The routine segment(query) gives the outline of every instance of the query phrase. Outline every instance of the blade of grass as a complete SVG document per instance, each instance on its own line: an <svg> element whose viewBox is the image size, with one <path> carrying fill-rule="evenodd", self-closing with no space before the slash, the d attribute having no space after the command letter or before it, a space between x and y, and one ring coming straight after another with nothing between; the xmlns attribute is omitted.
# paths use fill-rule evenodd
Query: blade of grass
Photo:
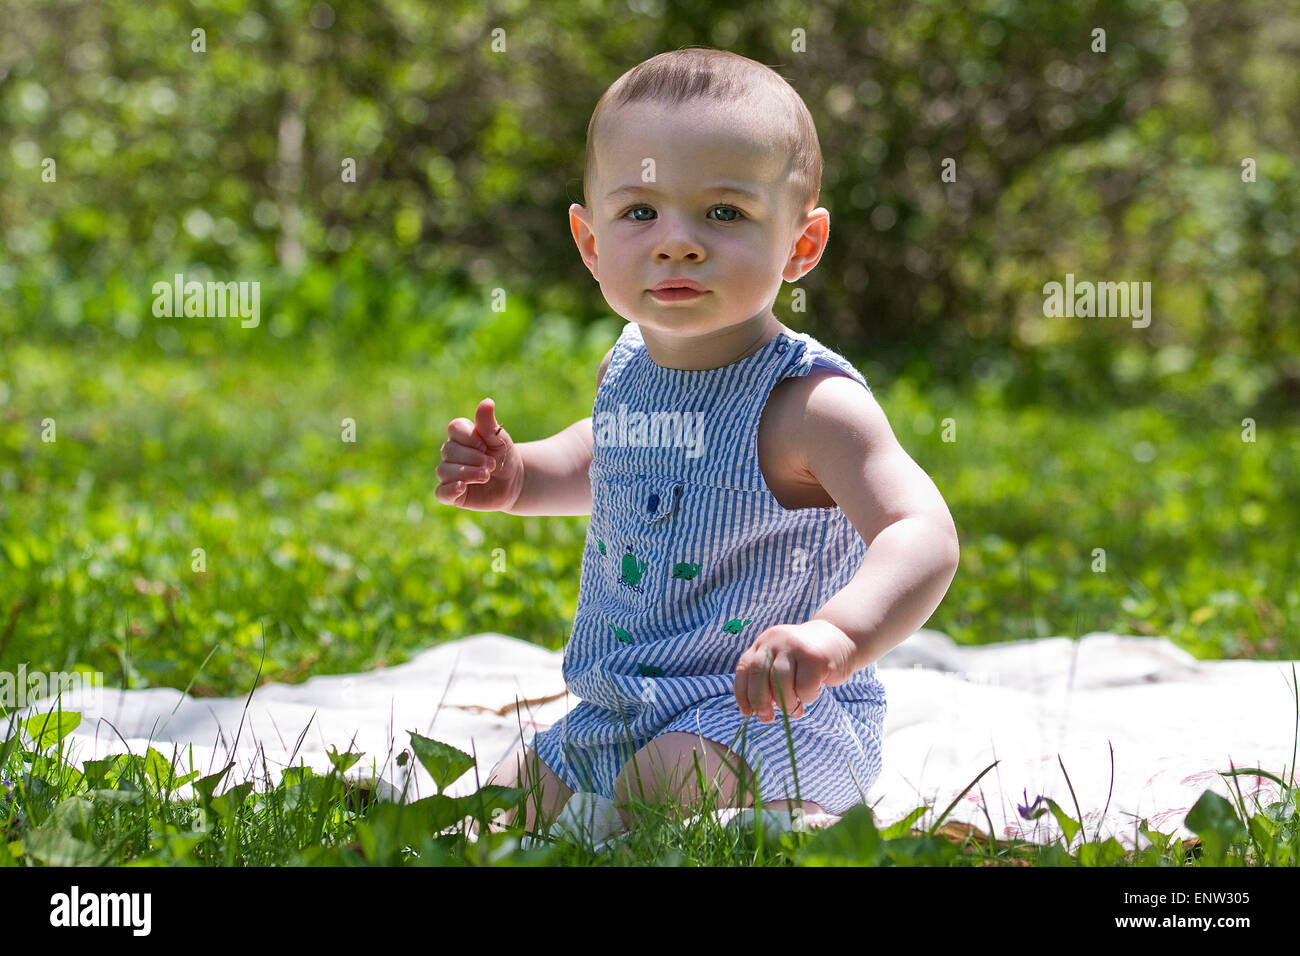
<svg viewBox="0 0 1300 956"><path fill-rule="evenodd" d="M931 826L927 833L928 836L933 837L935 833L942 824L943 821L959 802L983 776L996 766L1000 762L995 760L967 785L965 789L955 797L935 823Z"/></svg>
<svg viewBox="0 0 1300 956"><path fill-rule="evenodd" d="M1068 788L1071 794L1073 802L1076 808L1077 819L1086 841L1086 831L1082 830L1083 824L1083 816L1076 795L1069 777L1059 753L1058 754L1058 762L1066 779ZM1066 846L1067 852L1070 847Z"/></svg>
<svg viewBox="0 0 1300 956"><path fill-rule="evenodd" d="M1108 746L1110 753L1110 761L1111 769L1110 784L1108 788L1108 793L1107 800L1095 831L1094 832L1094 843L1098 842L1101 828L1103 822L1113 793L1114 774L1113 744L1108 738Z"/></svg>

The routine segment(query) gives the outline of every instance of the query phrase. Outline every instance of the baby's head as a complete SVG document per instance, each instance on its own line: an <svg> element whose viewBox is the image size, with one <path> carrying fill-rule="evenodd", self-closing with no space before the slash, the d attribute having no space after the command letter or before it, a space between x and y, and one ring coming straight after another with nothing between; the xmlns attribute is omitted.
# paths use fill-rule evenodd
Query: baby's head
<svg viewBox="0 0 1300 956"><path fill-rule="evenodd" d="M570 206L570 226L581 253L611 308L625 319L665 333L707 333L748 321L765 322L782 281L796 281L816 264L828 236L829 213L817 206L823 163L815 127L804 102L786 80L765 65L730 52L705 49L685 49L659 54L622 75L599 100L588 126L583 205ZM663 280L685 278L709 291L688 299L657 297L650 291Z"/></svg>

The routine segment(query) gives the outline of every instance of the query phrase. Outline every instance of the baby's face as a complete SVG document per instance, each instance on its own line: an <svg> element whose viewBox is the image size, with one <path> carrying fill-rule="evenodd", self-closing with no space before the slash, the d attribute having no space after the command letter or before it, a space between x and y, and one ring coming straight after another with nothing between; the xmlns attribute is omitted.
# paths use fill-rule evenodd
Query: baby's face
<svg viewBox="0 0 1300 956"><path fill-rule="evenodd" d="M703 334L768 316L782 281L794 281L812 268L825 245L826 210L797 211L785 171L787 157L765 145L761 133L715 102L696 100L679 106L639 103L610 112L597 140L595 169L588 190L589 207L575 204L570 208L571 228L580 250L610 307L625 319L671 336ZM709 291L692 298L666 302L651 292L663 279L692 279ZM653 160L653 181L642 180L647 160ZM726 192L726 186L744 190L748 195Z"/></svg>

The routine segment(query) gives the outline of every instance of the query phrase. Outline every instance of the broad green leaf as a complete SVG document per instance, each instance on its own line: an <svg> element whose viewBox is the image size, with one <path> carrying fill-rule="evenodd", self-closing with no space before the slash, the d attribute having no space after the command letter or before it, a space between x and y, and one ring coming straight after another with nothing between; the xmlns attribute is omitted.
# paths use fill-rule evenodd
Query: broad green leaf
<svg viewBox="0 0 1300 956"><path fill-rule="evenodd" d="M821 830L811 837L797 853L794 862L802 866L875 866L883 863L884 853L880 835L876 828L870 806L861 804L852 809L831 827Z"/></svg>
<svg viewBox="0 0 1300 956"><path fill-rule="evenodd" d="M1276 832L1278 823L1261 813L1256 812L1251 818L1249 828L1251 836L1258 845L1265 859L1270 860L1276 852Z"/></svg>
<svg viewBox="0 0 1300 956"><path fill-rule="evenodd" d="M148 778L153 784L157 792L172 791L194 779L200 774L197 770L183 776L178 776L171 761L151 746L149 747L145 758L145 771Z"/></svg>
<svg viewBox="0 0 1300 956"><path fill-rule="evenodd" d="M1190 810L1184 824L1199 837L1204 850L1204 864L1222 866L1228 848L1232 843L1246 838L1246 831L1237 817L1233 805L1225 798L1211 790L1206 790Z"/></svg>
<svg viewBox="0 0 1300 956"><path fill-rule="evenodd" d="M66 830L37 827L25 834L22 840L23 848L27 854L48 865L59 867L98 865L105 852L93 845L77 839Z"/></svg>
<svg viewBox="0 0 1300 956"><path fill-rule="evenodd" d="M65 711L61 713L55 712L33 716L23 723L24 729L35 742L35 747L39 750L43 750L57 743L79 726L82 718L80 713Z"/></svg>
<svg viewBox="0 0 1300 956"><path fill-rule="evenodd" d="M117 805L134 805L143 803L143 795L140 791L112 789L94 789L87 792L95 801Z"/></svg>
<svg viewBox="0 0 1300 956"><path fill-rule="evenodd" d="M455 748L441 742L424 737L414 732L410 732L412 748L416 756L432 778L439 793L474 766L474 758Z"/></svg>
<svg viewBox="0 0 1300 956"><path fill-rule="evenodd" d="M84 760L83 765L83 770L86 786L90 789L98 788L102 783L110 786L115 785L122 771L124 755L118 754L95 760Z"/></svg>
<svg viewBox="0 0 1300 956"><path fill-rule="evenodd" d="M358 861L355 851L343 846L309 846L298 852L290 861L288 865L293 866L336 867L356 865Z"/></svg>
<svg viewBox="0 0 1300 956"><path fill-rule="evenodd" d="M1124 860L1126 851L1123 846L1113 836L1101 843L1092 842L1083 844L1077 852L1077 858L1080 864L1085 867L1109 867Z"/></svg>
<svg viewBox="0 0 1300 956"><path fill-rule="evenodd" d="M231 788L226 792L211 799L211 811L223 819L231 817L242 807L253 787L253 783L248 780Z"/></svg>
<svg viewBox="0 0 1300 956"><path fill-rule="evenodd" d="M1297 788L1286 791L1282 800L1270 803L1266 809L1271 818L1280 823L1290 822L1300 816L1297 806Z"/></svg>
<svg viewBox="0 0 1300 956"><path fill-rule="evenodd" d="M557 843L543 844L526 850L520 849L519 834L487 831L480 834L476 843L466 843L464 850L464 861L479 866L491 866L532 867L552 865L552 858L561 852L561 848ZM440 842L436 840L431 842L430 852L421 859L421 864L446 866L463 865L449 849Z"/></svg>
<svg viewBox="0 0 1300 956"><path fill-rule="evenodd" d="M73 796L60 801L42 823L42 827L48 829L83 830L92 823L94 816L94 804L90 800L80 796ZM82 836L86 835L83 831Z"/></svg>
<svg viewBox="0 0 1300 956"><path fill-rule="evenodd" d="M953 858L961 856L961 850L951 841L942 837L916 836L907 835L883 842L883 850L895 864L901 866L947 866Z"/></svg>
<svg viewBox="0 0 1300 956"><path fill-rule="evenodd" d="M928 811L927 807L923 806L915 809L902 819L880 832L882 838L888 840L910 835L912 825Z"/></svg>
<svg viewBox="0 0 1300 956"><path fill-rule="evenodd" d="M525 792L525 788L511 788L498 785L484 785L474 793L458 798L462 811L461 815L457 820L469 815L481 823L491 822L493 811L514 807Z"/></svg>
<svg viewBox="0 0 1300 956"><path fill-rule="evenodd" d="M1140 822L1139 827L1140 832L1151 840L1153 846L1163 853L1165 849L1169 846L1172 836L1158 831L1153 831L1149 829L1149 823L1144 817Z"/></svg>
<svg viewBox="0 0 1300 956"><path fill-rule="evenodd" d="M357 832L367 860L372 863L383 865L394 865L401 862L400 851L403 846L418 847L431 833L431 826L435 819L453 812L447 805L455 802L450 798L434 796L426 799L430 801L448 801L443 804L428 804L421 800L413 804L381 803L373 805L366 819L357 823Z"/></svg>
<svg viewBox="0 0 1300 956"><path fill-rule="evenodd" d="M170 865L183 865L192 866L197 864L192 855L196 845L206 838L204 834L180 829L172 823L164 824L163 832L154 831L155 839L161 839L163 845L155 855L163 859Z"/></svg>
<svg viewBox="0 0 1300 956"><path fill-rule="evenodd" d="M285 768L281 777L278 788L287 788L292 786L296 786L315 775L313 770L310 766L304 765L292 766Z"/></svg>
<svg viewBox="0 0 1300 956"><path fill-rule="evenodd" d="M388 847L387 837L383 836L384 831L382 825L373 825L364 820L356 822L355 832L357 840L361 848L361 855L368 864L383 864L381 849Z"/></svg>
<svg viewBox="0 0 1300 956"><path fill-rule="evenodd" d="M1044 797L1064 834L1064 844L1068 848L1072 842L1073 838L1081 828L1081 824L1068 815L1057 803L1050 798Z"/></svg>
<svg viewBox="0 0 1300 956"><path fill-rule="evenodd" d="M222 769L195 782L193 787L200 806L206 812L212 812L211 804L216 787L220 782L233 767L235 763L231 762Z"/></svg>
<svg viewBox="0 0 1300 956"><path fill-rule="evenodd" d="M363 752L350 752L339 755L335 747L331 746L327 754L333 766L340 774L344 773L349 769L364 755Z"/></svg>
<svg viewBox="0 0 1300 956"><path fill-rule="evenodd" d="M1039 847L1037 865L1055 867L1074 867L1078 865L1077 861L1064 849L1056 842Z"/></svg>
<svg viewBox="0 0 1300 956"><path fill-rule="evenodd" d="M440 794L409 803L406 807L408 812L419 814L422 821L418 832L423 836L433 835L462 821L470 812L466 804L467 797L453 798Z"/></svg>

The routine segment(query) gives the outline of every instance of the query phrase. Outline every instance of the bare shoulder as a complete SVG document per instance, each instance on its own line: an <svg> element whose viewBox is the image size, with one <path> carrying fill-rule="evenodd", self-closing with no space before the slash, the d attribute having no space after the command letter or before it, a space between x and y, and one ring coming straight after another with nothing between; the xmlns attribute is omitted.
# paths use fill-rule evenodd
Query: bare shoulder
<svg viewBox="0 0 1300 956"><path fill-rule="evenodd" d="M793 443L792 450L796 451L804 464L827 453L827 440L837 445L875 443L894 439L893 433L883 410L870 391L850 377L825 366L814 365L806 375L784 379L773 391L778 421Z"/></svg>
<svg viewBox="0 0 1300 956"><path fill-rule="evenodd" d="M813 463L850 443L860 446L865 442L882 440L881 429L894 437L883 411L868 390L851 378L826 367L814 365L806 375L785 378L773 388L760 423L760 442L766 441L767 447L781 457L782 470L798 480L814 479Z"/></svg>
<svg viewBox="0 0 1300 956"><path fill-rule="evenodd" d="M761 416L758 437L758 453L763 476L778 502L788 509L835 506L836 502L814 474L810 462L827 450L822 446L829 436L834 436L846 417L844 404L853 389L867 397L867 393L861 385L825 367L815 366L805 375L786 378L773 387ZM808 432L815 427L822 437L815 440Z"/></svg>
<svg viewBox="0 0 1300 956"><path fill-rule="evenodd" d="M786 379L774 387L760 425L760 456L765 432L771 461L794 487L803 489L804 498L824 496L825 503L839 505L868 542L887 525L909 515L931 514L951 523L947 507L934 483L900 445L881 406L869 390L850 377L824 367L815 366L804 376Z"/></svg>

